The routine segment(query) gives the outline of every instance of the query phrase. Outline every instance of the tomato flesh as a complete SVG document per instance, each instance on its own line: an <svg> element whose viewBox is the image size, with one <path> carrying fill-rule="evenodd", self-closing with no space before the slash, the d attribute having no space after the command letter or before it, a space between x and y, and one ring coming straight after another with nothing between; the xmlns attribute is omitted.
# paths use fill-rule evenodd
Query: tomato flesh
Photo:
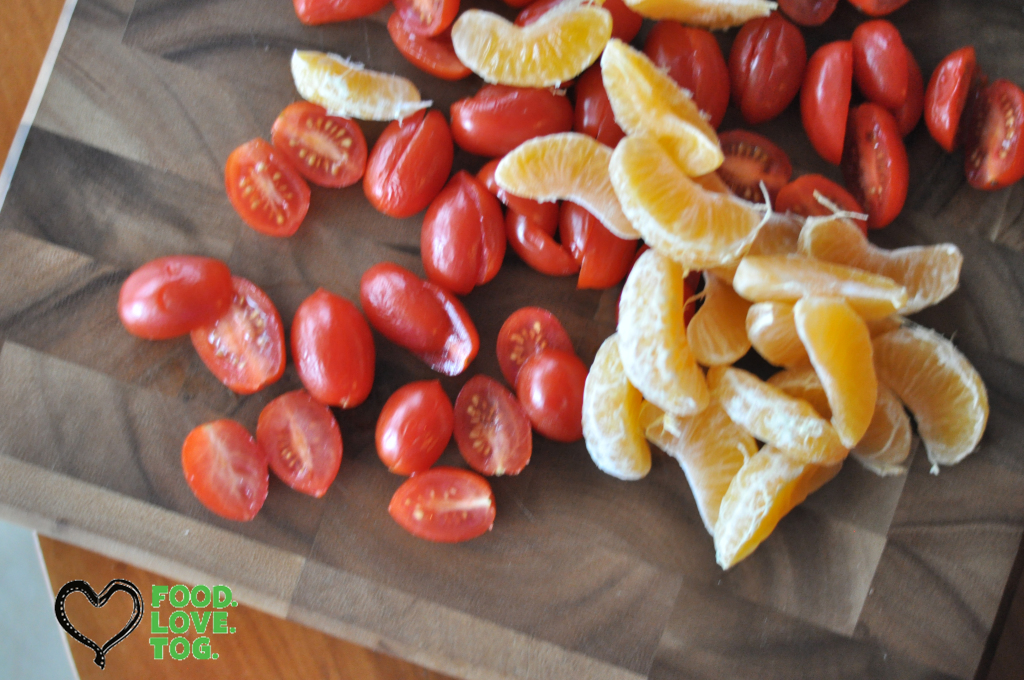
<svg viewBox="0 0 1024 680"><path fill-rule="evenodd" d="M388 0L293 0L295 11L301 22L307 25L317 25L344 21L370 15L380 10L388 4Z"/></svg>
<svg viewBox="0 0 1024 680"><path fill-rule="evenodd" d="M946 152L953 152L958 142L958 133L962 117L972 86L979 74L974 46L968 46L955 51L943 59L932 74L925 94L924 111L925 121L931 135Z"/></svg>
<svg viewBox="0 0 1024 680"><path fill-rule="evenodd" d="M498 334L497 345L497 355L501 371L509 385L514 386L520 369L529 358L545 349L552 348L572 353L574 351L570 338L562 325L550 311L537 307L526 307L513 312L503 324Z"/></svg>
<svg viewBox="0 0 1024 680"><path fill-rule="evenodd" d="M543 225L550 225L556 223L558 208L557 203L553 202L542 203L537 201L509 194L499 187L494 176L494 172L501 159L495 159L485 164L477 174L477 178L486 186L488 190L510 209L522 215L527 216L530 220Z"/></svg>
<svg viewBox="0 0 1024 680"><path fill-rule="evenodd" d="M464 385L455 402L454 435L461 455L473 469L485 475L518 475L529 462L532 454L532 439L529 419L523 407L512 393L492 378L477 374Z"/></svg>
<svg viewBox="0 0 1024 680"><path fill-rule="evenodd" d="M852 37L854 80L867 99L889 109L895 109L903 105L907 94L909 68L907 61L908 51L903 43L898 29L889 21L880 19L860 24L854 31Z"/></svg>
<svg viewBox="0 0 1024 680"><path fill-rule="evenodd" d="M569 276L579 272L579 265L566 247L556 241L553 236L558 226L557 205L551 221L538 222L518 213L511 208L507 211L505 219L506 233L510 247L528 266L541 273L550 276Z"/></svg>
<svg viewBox="0 0 1024 680"><path fill-rule="evenodd" d="M454 426L454 413L452 403L437 380L413 382L400 388L391 395L385 404L377 421L375 439L378 456L391 472L403 475L420 473L430 468L442 454L450 441Z"/></svg>
<svg viewBox="0 0 1024 680"><path fill-rule="evenodd" d="M559 233L563 248L567 246L573 258L580 267L577 289L606 289L622 281L631 269L638 241L621 239L610 232L596 217L580 206L568 200L561 203L559 218Z"/></svg>
<svg viewBox="0 0 1024 680"><path fill-rule="evenodd" d="M125 280L119 292L118 313L122 323L129 332L138 337L153 340L168 339L186 334L197 328L212 323L222 316L231 304L234 296L231 273L226 264L216 259L197 256L169 256L150 261L137 269Z"/></svg>
<svg viewBox="0 0 1024 680"><path fill-rule="evenodd" d="M516 393L535 430L543 436L556 441L568 443L582 439L582 418L583 392L588 370L579 358L571 352L548 348L532 356L522 365L516 380Z"/></svg>
<svg viewBox="0 0 1024 680"><path fill-rule="evenodd" d="M660 21L654 25L645 42L643 51L659 67L667 70L668 74L682 87L690 91L697 106L709 115L709 123L717 129L725 114L730 96L729 69L716 39L708 30L691 27L685 27L674 21Z"/></svg>
<svg viewBox="0 0 1024 680"><path fill-rule="evenodd" d="M898 9L907 3L910 0L850 0L851 4L862 12L870 16L884 16Z"/></svg>
<svg viewBox="0 0 1024 680"><path fill-rule="evenodd" d="M837 41L823 46L814 53L808 63L801 93L801 116L804 129L818 154L830 163L839 164L842 158L850 102L852 94L853 60L853 49L850 41Z"/></svg>
<svg viewBox="0 0 1024 680"><path fill-rule="evenodd" d="M416 537L436 542L451 543L465 541L480 536L492 528L496 513L494 495L487 481L482 477L470 471L447 467L439 467L418 474L405 481L394 494L387 511L401 527Z"/></svg>
<svg viewBox="0 0 1024 680"><path fill-rule="evenodd" d="M794 23L804 26L819 26L833 14L839 0L779 0L779 7Z"/></svg>
<svg viewBox="0 0 1024 680"><path fill-rule="evenodd" d="M924 108L924 82L920 69L915 59L908 48L907 52L908 66L908 81L907 96L902 106L892 110L895 117L901 134L905 137L914 129L921 118Z"/></svg>
<svg viewBox="0 0 1024 680"><path fill-rule="evenodd" d="M415 32L408 27L401 13L395 11L389 19L387 25L389 34L396 47L405 59L424 72L444 80L453 81L467 77L472 73L470 69L461 63L454 51L449 28L437 36L427 37Z"/></svg>
<svg viewBox="0 0 1024 680"><path fill-rule="evenodd" d="M394 0L394 4L397 11L402 17L405 25L413 32L429 37L437 36L450 27L458 13L460 4L459 0Z"/></svg>
<svg viewBox="0 0 1024 680"><path fill-rule="evenodd" d="M266 499L269 482L268 466L265 454L256 441L240 423L226 418L201 425L192 430L185 439L182 450L182 465L186 481L197 499L210 511L229 520L248 521L254 518Z"/></svg>
<svg viewBox="0 0 1024 680"><path fill-rule="evenodd" d="M716 172L734 194L748 201L755 202L764 202L764 196L760 186L763 181L772 202L791 177L793 169L787 154L780 148L763 136L746 130L733 130L718 134L725 159Z"/></svg>
<svg viewBox="0 0 1024 680"><path fill-rule="evenodd" d="M831 210L815 199L814 193L818 193L843 211L865 214L863 207L846 189L820 174L806 174L790 182L780 191L775 204L775 210L780 213L789 212L806 217L815 216L827 216L833 214ZM852 220L866 235L867 231L867 222L859 219Z"/></svg>
<svg viewBox="0 0 1024 680"><path fill-rule="evenodd" d="M270 236L285 237L295 233L304 219L310 205L310 191L306 182L284 155L263 139L256 138L238 147L229 155L225 169L225 188L231 204L246 224L257 231Z"/></svg>
<svg viewBox="0 0 1024 680"><path fill-rule="evenodd" d="M969 184L977 189L992 190L1001 189L1014 183L1024 177L1024 143L1020 140L1024 130L1024 94L1018 86L1008 80L998 79L980 90L970 104L966 119L965 142L965 171Z"/></svg>
<svg viewBox="0 0 1024 680"><path fill-rule="evenodd" d="M613 112L605 89L599 64L594 64L580 76L575 86L575 101L573 130L593 137L613 149L625 134L615 121Z"/></svg>
<svg viewBox="0 0 1024 680"><path fill-rule="evenodd" d="M470 153L490 158L502 156L529 139L539 136L571 131L573 123L573 109L567 98L547 89L516 87L501 85L485 85L476 95L454 102L451 107L451 131L456 144Z"/></svg>
<svg viewBox="0 0 1024 680"><path fill-rule="evenodd" d="M335 418L327 406L317 401L306 390L297 390L280 395L265 406L260 414L257 426L257 442L264 452L274 473L291 488L317 498L322 497L335 479L341 463L343 447L340 430Z"/></svg>
<svg viewBox="0 0 1024 680"><path fill-rule="evenodd" d="M805 42L799 29L776 11L767 17L753 19L744 24L737 35L730 52L729 69L732 95L746 121L752 125L773 119L786 108L800 90L807 62Z"/></svg>
<svg viewBox="0 0 1024 680"><path fill-rule="evenodd" d="M449 127L442 114L435 110L425 112L421 110L403 120L391 122L381 135L370 153L364 178L364 192L371 204L382 213L394 217L408 217L422 211L440 191L448 180L454 156L454 147Z"/></svg>
<svg viewBox="0 0 1024 680"><path fill-rule="evenodd" d="M895 119L889 111L876 104L866 103L851 109L842 162L842 169L847 187L859 203L863 205L868 216L868 227L873 229L887 226L901 211L907 195L909 176L909 166L907 154Z"/></svg>
<svg viewBox="0 0 1024 680"><path fill-rule="evenodd" d="M275 121L272 130L272 140L274 145L308 181L320 186L335 188L347 187L359 181L364 174L367 157L367 145L361 129L355 121L341 117L328 115L323 107L307 102L295 102L284 109Z"/></svg>

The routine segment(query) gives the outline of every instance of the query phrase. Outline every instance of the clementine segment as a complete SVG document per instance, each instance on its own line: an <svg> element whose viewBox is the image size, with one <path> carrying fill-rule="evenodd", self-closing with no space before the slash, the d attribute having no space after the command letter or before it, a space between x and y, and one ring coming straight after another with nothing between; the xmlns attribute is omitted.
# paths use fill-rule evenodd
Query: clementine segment
<svg viewBox="0 0 1024 680"><path fill-rule="evenodd" d="M802 220L790 214L771 213L751 244L747 255L778 255L798 253L798 240L803 224ZM734 263L713 269L713 273L731 286L739 262Z"/></svg>
<svg viewBox="0 0 1024 680"><path fill-rule="evenodd" d="M746 317L751 304L736 294L731 287L712 274L705 273L704 301L687 326L687 338L696 361L705 366L733 364L750 350L751 344L746 331Z"/></svg>
<svg viewBox="0 0 1024 680"><path fill-rule="evenodd" d="M753 18L768 16L776 4L765 0L626 0L626 6L645 17L656 19L671 19L686 24L712 29L722 29L738 26Z"/></svg>
<svg viewBox="0 0 1024 680"><path fill-rule="evenodd" d="M746 319L746 329L749 340L756 351L767 361L773 365L783 367L797 366L809 362L809 358L797 332L793 312L794 305L786 302L762 302L754 304L749 308Z"/></svg>

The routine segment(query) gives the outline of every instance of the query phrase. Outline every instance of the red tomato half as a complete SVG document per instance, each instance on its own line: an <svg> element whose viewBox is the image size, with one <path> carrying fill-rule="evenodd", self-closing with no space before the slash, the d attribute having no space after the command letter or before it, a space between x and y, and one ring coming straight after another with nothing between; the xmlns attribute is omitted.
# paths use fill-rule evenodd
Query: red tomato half
<svg viewBox="0 0 1024 680"><path fill-rule="evenodd" d="M458 13L460 4L459 0L394 0L394 4L397 11L402 17L405 25L412 31L425 36L432 37L440 34L450 27Z"/></svg>
<svg viewBox="0 0 1024 680"><path fill-rule="evenodd" d="M854 31L852 37L854 79L861 91L869 100L889 109L895 109L901 106L906 99L909 69L907 61L908 52L896 27L888 20L875 20L860 24Z"/></svg>
<svg viewBox="0 0 1024 680"><path fill-rule="evenodd" d="M800 89L807 63L806 47L800 30L779 13L773 12L770 16L751 20L744 24L737 35L730 52L729 69L732 96L748 124L755 124L769 120L777 116L789 105Z"/></svg>
<svg viewBox="0 0 1024 680"><path fill-rule="evenodd" d="M410 29L399 12L394 12L388 20L387 27L393 42L404 58L421 70L436 77L450 81L459 80L470 75L472 71L461 63L454 51L449 29L434 37L423 36Z"/></svg>
<svg viewBox="0 0 1024 680"><path fill-rule="evenodd" d="M378 11L388 4L388 0L293 0L295 11L301 22L307 25L317 25L344 21L369 15Z"/></svg>
<svg viewBox="0 0 1024 680"><path fill-rule="evenodd" d="M1018 86L1007 80L999 79L979 91L968 106L969 110L965 118L965 171L969 184L977 189L993 190L1000 189L1016 182L1024 176L1024 143L1020 142L1024 130L1024 94Z"/></svg>
<svg viewBox="0 0 1024 680"><path fill-rule="evenodd" d="M801 116L804 129L816 151L827 161L838 165L842 158L850 101L852 94L853 60L852 44L848 41L837 41L823 46L814 53L808 63L801 93Z"/></svg>
<svg viewBox="0 0 1024 680"><path fill-rule="evenodd" d="M536 431L543 436L556 441L569 443L582 439L582 419L583 393L588 370L581 360L573 353L554 349L546 349L531 357L523 364L516 380L516 393Z"/></svg>
<svg viewBox="0 0 1024 680"><path fill-rule="evenodd" d="M562 201L559 218L559 233L563 248L567 247L580 268L577 289L605 289L619 283L631 269L638 241L621 239L610 232L596 217L580 206L569 201Z"/></svg>
<svg viewBox="0 0 1024 680"><path fill-rule="evenodd" d="M409 350L434 370L452 376L460 374L474 359L479 347L479 335L466 310L457 298L432 282L422 280L407 270L393 263L384 262L375 265L365 272L361 280L360 300L367 317L374 328L392 342Z"/></svg>
<svg viewBox="0 0 1024 680"><path fill-rule="evenodd" d="M839 0L779 0L779 7L794 23L805 26L819 26L833 14Z"/></svg>
<svg viewBox="0 0 1024 680"><path fill-rule="evenodd" d="M472 97L456 101L451 107L451 131L456 144L461 148L473 154L488 157L502 156L529 139L539 136L571 131L573 123L573 109L567 98L548 89L513 87L502 85L485 85Z"/></svg>
<svg viewBox="0 0 1024 680"><path fill-rule="evenodd" d="M532 454L532 439L529 419L521 404L512 393L495 380L483 375L476 375L464 385L455 402L455 418L454 433L459 450L463 457L472 468L486 475L518 475L529 462Z"/></svg>
<svg viewBox="0 0 1024 680"><path fill-rule="evenodd" d="M228 197L233 207L247 225L264 234L277 237L291 236L299 228L308 210L310 202L310 190L304 179L294 168L289 160L265 140L257 138L238 147L229 155L225 169L225 185Z"/></svg>
<svg viewBox="0 0 1024 680"><path fill-rule="evenodd" d="M226 313L210 324L191 330L191 340L201 360L224 385L238 394L252 394L282 377L285 367L285 346L283 326L278 311L264 291L248 280L240 277L232 277L234 297Z"/></svg>
<svg viewBox="0 0 1024 680"><path fill-rule="evenodd" d="M579 272L579 266L567 248L556 241L553 236L558 226L557 206L553 221L547 222L538 222L518 213L511 208L507 210L505 218L506 233L510 247L527 265L539 272L551 276L568 276Z"/></svg>
<svg viewBox="0 0 1024 680"><path fill-rule="evenodd" d="M908 49L907 53L908 65L908 82L907 97L902 106L892 111L897 121L901 135L906 136L914 129L921 118L924 106L924 86L922 74L916 60Z"/></svg>
<svg viewBox="0 0 1024 680"><path fill-rule="evenodd" d="M898 9L907 3L910 0L850 0L851 4L867 15L872 16L881 16L886 15Z"/></svg>
<svg viewBox="0 0 1024 680"><path fill-rule="evenodd" d="M569 336L562 325L552 313L545 309L537 307L524 307L512 313L504 323L499 331L496 350L501 372L509 385L515 386L520 368L529 358L543 350L550 348L572 353L574 349Z"/></svg>
<svg viewBox="0 0 1024 680"><path fill-rule="evenodd" d="M265 406L260 414L257 427L257 441L264 452L274 473L291 488L317 498L322 497L333 482L339 469L343 450L340 429L329 407L317 401L306 390L297 390L280 395Z"/></svg>
<svg viewBox="0 0 1024 680"><path fill-rule="evenodd" d="M373 383L376 356L373 337L366 320L352 302L321 288L304 300L295 313L291 331L292 353L301 382L314 398L325 404L348 408L361 404L369 394Z"/></svg>
<svg viewBox="0 0 1024 680"><path fill-rule="evenodd" d="M909 176L909 166L907 154L895 119L890 112L876 104L866 103L851 109L842 162L842 169L847 187L868 214L868 228L880 228L889 224L901 211L907 195Z"/></svg>
<svg viewBox="0 0 1024 680"><path fill-rule="evenodd" d="M683 26L673 21L659 21L651 30L644 45L644 53L659 67L667 70L669 75L682 87L690 91L697 106L710 116L710 124L717 129L726 111L730 97L729 70L717 41L709 31L703 29Z"/></svg>
<svg viewBox="0 0 1024 680"><path fill-rule="evenodd" d="M955 51L943 59L932 74L925 95L924 109L925 122L932 136L946 152L952 152L958 143L958 133L963 112L973 85L979 74L977 66L975 50L972 45Z"/></svg>
<svg viewBox="0 0 1024 680"><path fill-rule="evenodd" d="M137 269L124 281L119 293L118 314L125 328L134 335L151 340L159 340L181 336L198 327L212 323L226 312L234 296L231 272L224 263L216 259L197 256L169 256L150 261Z"/></svg>
<svg viewBox="0 0 1024 680"><path fill-rule="evenodd" d="M268 491L269 475L266 457L256 441L242 425L233 420L223 419L201 425L192 430L185 439L182 450L182 465L186 481L196 497L207 509L224 518L236 521L248 521L254 518L264 503Z"/></svg>
<svg viewBox="0 0 1024 680"><path fill-rule="evenodd" d="M787 154L780 148L763 136L746 130L732 130L719 134L719 140L726 159L716 172L733 193L748 201L761 203L765 200L759 184L763 181L770 197L773 202L779 192L791 178L793 169Z"/></svg>
<svg viewBox="0 0 1024 680"><path fill-rule="evenodd" d="M353 185L361 179L365 170L367 155L367 147L364 135L356 122L346 118L328 115L323 107L305 101L294 103L285 108L275 121L272 130L272 140L275 148L289 159L293 166L308 180L319 186L339 188Z"/></svg>
<svg viewBox="0 0 1024 680"><path fill-rule="evenodd" d="M833 214L829 208L817 201L814 195L815 191L842 210L865 214L865 210L855 198L841 186L819 174L806 174L794 180L781 189L778 195L775 206L776 212L783 213L789 211L802 216L827 216ZM855 218L853 222L866 234L867 230L867 222Z"/></svg>
<svg viewBox="0 0 1024 680"><path fill-rule="evenodd" d="M394 494L388 508L389 515L405 530L419 538L436 542L453 543L472 539L486 533L493 525L496 513L494 496L489 484L484 478L470 471L447 467L439 467L418 474L405 481Z"/></svg>
<svg viewBox="0 0 1024 680"><path fill-rule="evenodd" d="M442 114L435 110L427 112L419 111L400 121L393 121L387 126L370 153L364 180L364 192L372 205L381 212L392 217L408 217L422 211L445 185L451 171L454 154L454 148L449 127Z"/></svg>
<svg viewBox="0 0 1024 680"><path fill-rule="evenodd" d="M600 65L595 63L580 76L575 86L574 131L589 135L612 148L626 135L615 121L613 112L603 82Z"/></svg>
<svg viewBox="0 0 1024 680"><path fill-rule="evenodd" d="M501 159L495 159L485 164L477 174L477 178L486 186L488 190L510 209L522 215L527 216L530 220L545 225L550 225L557 222L558 205L554 202L541 203L537 201L509 194L498 186L494 176L494 172Z"/></svg>
<svg viewBox="0 0 1024 680"><path fill-rule="evenodd" d="M604 0L602 7L610 12L612 16L613 25L611 38L617 38L628 43L638 34L643 22L643 17L629 8L622 0ZM518 26L528 26L552 9L566 0L537 0L527 6L517 16L514 23Z"/></svg>
<svg viewBox="0 0 1024 680"><path fill-rule="evenodd" d="M414 382L406 385L394 392L385 404L377 421L375 438L378 455L391 472L403 475L420 473L430 468L444 452L452 435L454 424L454 411L450 400L437 380Z"/></svg>

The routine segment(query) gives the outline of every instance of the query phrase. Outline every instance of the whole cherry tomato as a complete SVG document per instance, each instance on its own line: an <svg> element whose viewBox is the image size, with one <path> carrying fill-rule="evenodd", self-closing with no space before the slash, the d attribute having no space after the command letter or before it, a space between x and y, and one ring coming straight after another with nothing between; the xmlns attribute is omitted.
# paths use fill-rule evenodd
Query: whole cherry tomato
<svg viewBox="0 0 1024 680"><path fill-rule="evenodd" d="M295 11L301 22L307 25L317 25L344 21L369 15L378 11L388 4L388 0L293 0Z"/></svg>
<svg viewBox="0 0 1024 680"><path fill-rule="evenodd" d="M575 86L575 100L573 130L593 137L613 149L625 134L615 121L613 112L604 86L599 64L594 64L580 76Z"/></svg>
<svg viewBox="0 0 1024 680"><path fill-rule="evenodd" d="M718 134L725 159L716 172L734 194L748 201L755 202L764 202L764 197L759 185L763 182L773 202L782 188L790 180L793 170L789 157L784 151L762 135L746 130L732 130Z"/></svg>
<svg viewBox="0 0 1024 680"><path fill-rule="evenodd" d="M291 331L292 353L301 382L314 398L325 404L348 408L356 407L367 398L372 387L375 369L375 348L372 334L366 320L351 301L320 288L304 300L295 313Z"/></svg>
<svg viewBox="0 0 1024 680"><path fill-rule="evenodd" d="M862 23L854 30L851 41L853 52L854 80L867 99L889 109L896 109L904 104L907 94L909 67L907 61L909 53L903 42L898 29L889 21L881 19Z"/></svg>
<svg viewBox="0 0 1024 680"><path fill-rule="evenodd" d="M353 185L363 177L367 159L367 147L364 135L356 122L346 118L328 115L323 107L304 101L294 103L285 108L275 121L272 130L272 140L275 148L289 159L293 166L308 180L319 186L338 188Z"/></svg>
<svg viewBox="0 0 1024 680"><path fill-rule="evenodd" d="M506 241L502 211L497 198L476 178L464 171L459 171L428 207L421 230L421 253L427 278L459 295L468 294L474 287L488 282L498 273L505 253Z"/></svg>
<svg viewBox="0 0 1024 680"><path fill-rule="evenodd" d="M545 349L552 348L572 353L574 351L570 338L562 325L550 311L537 307L524 307L512 313L503 324L499 331L496 350L501 372L509 385L515 386L519 370L528 358Z"/></svg>
<svg viewBox="0 0 1024 680"><path fill-rule="evenodd" d="M850 113L842 162L842 169L847 187L856 199L866 210L869 228L880 228L889 224L901 211L907 195L909 176L909 166L907 154L895 119L889 111L878 105L870 102L853 108Z"/></svg>
<svg viewBox="0 0 1024 680"><path fill-rule="evenodd" d="M980 90L969 104L964 124L965 171L969 184L977 189L991 190L1000 189L1016 182L1024 176L1024 146L1021 142L1021 137L1024 132L1024 94L1018 86L1008 80L998 79Z"/></svg>
<svg viewBox="0 0 1024 680"><path fill-rule="evenodd" d="M794 23L805 26L819 26L833 14L839 0L779 0L779 7Z"/></svg>
<svg viewBox="0 0 1024 680"><path fill-rule="evenodd" d="M557 207L553 219L549 222L538 222L509 208L506 213L505 220L506 233L510 247L527 265L539 272L551 276L568 276L579 272L579 266L568 249L553 238L558 225Z"/></svg>
<svg viewBox="0 0 1024 680"><path fill-rule="evenodd" d="M479 335L466 310L454 296L430 281L423 281L407 270L393 263L383 262L368 269L361 279L360 300L367 317L374 328L394 343L409 350L434 370L452 376L460 374L476 356L479 346Z"/></svg>
<svg viewBox="0 0 1024 680"><path fill-rule="evenodd" d="M567 247L580 268L577 289L605 289L619 283L631 269L638 241L619 238L610 232L596 217L580 206L569 201L562 201L559 218L559 233L563 248Z"/></svg>
<svg viewBox="0 0 1024 680"><path fill-rule="evenodd" d="M306 391L300 389L280 395L265 406L260 414L257 426L257 441L264 452L274 473L291 488L317 498L322 497L333 482L338 472L342 458L342 439L338 424L330 409L316 400Z"/></svg>
<svg viewBox="0 0 1024 680"><path fill-rule="evenodd" d="M853 60L852 44L848 41L837 41L823 46L816 51L808 62L801 92L801 116L804 129L818 154L830 163L839 164L842 158L850 101L852 94Z"/></svg>
<svg viewBox="0 0 1024 680"><path fill-rule="evenodd" d="M530 357L522 366L516 379L516 393L534 428L539 434L553 440L563 442L573 442L582 438L582 416L583 394L588 369L574 353L548 348Z"/></svg>
<svg viewBox="0 0 1024 680"><path fill-rule="evenodd" d="M710 116L709 123L717 130L726 111L730 97L729 70L717 41L709 31L699 28L685 27L674 21L660 21L654 25L646 40L643 51L659 67L667 70L668 74L682 87L690 91L697 106Z"/></svg>
<svg viewBox="0 0 1024 680"><path fill-rule="evenodd" d="M977 66L975 50L972 45L955 51L943 59L932 74L925 94L924 111L925 122L932 137L948 152L952 152L958 143L958 133L962 117L972 86L979 75Z"/></svg>
<svg viewBox="0 0 1024 680"><path fill-rule="evenodd" d="M609 11L612 16L613 25L611 38L616 38L628 43L638 34L643 22L643 17L629 8L623 0L605 0L600 6ZM515 25L520 26L530 25L539 19L551 9L560 4L565 0L537 0L527 6L518 14L515 20Z"/></svg>
<svg viewBox="0 0 1024 680"><path fill-rule="evenodd" d="M502 85L485 85L475 96L456 101L451 107L451 134L459 147L473 154L488 157L502 156L529 139L539 136L571 131L573 122L573 109L567 98L548 89L513 87Z"/></svg>
<svg viewBox="0 0 1024 680"><path fill-rule="evenodd" d="M897 121L901 135L906 136L914 129L921 118L924 106L924 86L922 74L916 60L908 49L907 53L908 63L908 83L907 96L903 105L892 111Z"/></svg>
<svg viewBox="0 0 1024 680"><path fill-rule="evenodd" d="M495 380L483 375L476 375L464 385L455 402L454 433L459 450L463 457L473 469L487 475L518 475L529 462L532 454L532 439L529 419L521 404L512 393Z"/></svg>
<svg viewBox="0 0 1024 680"><path fill-rule="evenodd" d="M375 438L378 455L391 472L403 475L420 473L430 468L442 454L451 438L454 426L454 413L452 403L437 380L415 382L405 385L394 392L385 404L377 421Z"/></svg>
<svg viewBox="0 0 1024 680"><path fill-rule="evenodd" d="M435 37L428 37L419 34L407 27L405 21L399 12L394 12L388 20L387 27L393 42L404 58L421 70L436 77L450 81L459 80L470 75L472 71L461 63L454 51L450 32L450 28Z"/></svg>
<svg viewBox="0 0 1024 680"><path fill-rule="evenodd" d="M486 533L493 525L496 513L494 496L490 486L484 478L470 471L447 467L439 467L418 474L405 481L397 490L390 501L388 512L401 527L416 537L436 542L453 543L472 539Z"/></svg>
<svg viewBox="0 0 1024 680"><path fill-rule="evenodd" d="M119 293L118 314L125 328L132 334L145 339L158 340L181 336L199 327L212 323L222 316L231 304L234 294L230 269L222 262L212 258L196 256L169 256L150 261L137 269L124 281Z"/></svg>
<svg viewBox="0 0 1024 680"><path fill-rule="evenodd" d="M827 216L833 214L831 209L819 202L815 197L815 191L843 211L865 214L863 207L846 189L820 174L805 174L784 186L778 195L775 205L776 212L783 213L789 211L802 216ZM852 220L866 235L868 226L865 220L854 219Z"/></svg>
<svg viewBox="0 0 1024 680"><path fill-rule="evenodd" d="M437 36L450 27L458 13L460 4L459 0L394 0L394 4L397 11L402 17L406 26L415 33L429 37Z"/></svg>
<svg viewBox="0 0 1024 680"><path fill-rule="evenodd" d="M387 126L370 153L364 180L364 192L372 205L381 212L392 217L408 217L422 211L444 186L450 174L454 155L454 148L448 124L438 111L425 112L421 110L400 121L393 121Z"/></svg>
<svg viewBox="0 0 1024 680"><path fill-rule="evenodd" d="M557 220L558 208L557 203L551 202L542 203L537 201L509 194L498 186L494 176L495 167L500 163L500 159L495 159L485 164L477 174L477 179L481 181L491 193L510 209L529 218L531 221L545 225L555 224Z"/></svg>
<svg viewBox="0 0 1024 680"><path fill-rule="evenodd" d="M236 521L248 521L254 518L264 503L268 492L269 474L266 456L255 440L243 426L234 420L222 419L201 425L192 430L185 439L182 450L182 465L186 481L196 497L207 509L224 518Z"/></svg>
<svg viewBox="0 0 1024 680"><path fill-rule="evenodd" d="M886 15L898 9L907 3L910 0L850 0L851 4L867 15L872 16L881 16Z"/></svg>
<svg viewBox="0 0 1024 680"><path fill-rule="evenodd" d="M257 138L238 147L229 155L225 169L225 185L228 197L232 205L248 226L264 234L277 237L291 236L299 228L308 210L310 202L310 190L302 176L295 170L290 161L265 140Z"/></svg>
<svg viewBox="0 0 1024 680"><path fill-rule="evenodd" d="M806 47L800 30L776 11L767 17L753 19L744 24L737 35L730 52L729 69L732 96L748 124L755 124L769 120L777 116L789 105L800 89L807 63Z"/></svg>

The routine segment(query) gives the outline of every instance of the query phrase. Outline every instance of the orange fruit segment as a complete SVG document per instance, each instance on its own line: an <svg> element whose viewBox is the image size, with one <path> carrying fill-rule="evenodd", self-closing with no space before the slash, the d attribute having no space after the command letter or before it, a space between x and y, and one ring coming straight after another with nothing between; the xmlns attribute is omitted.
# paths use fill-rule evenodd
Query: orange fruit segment
<svg viewBox="0 0 1024 680"><path fill-rule="evenodd" d="M306 100L324 107L329 115L377 121L399 120L431 105L432 101L421 101L420 93L413 83L406 78L365 69L363 65L335 54L311 51L294 50L291 61L291 69L297 92Z"/></svg>
<svg viewBox="0 0 1024 680"><path fill-rule="evenodd" d="M737 295L731 287L712 274L705 273L704 301L687 326L688 341L697 363L706 366L732 364L747 353L751 346L746 330L746 319L751 303Z"/></svg>
<svg viewBox="0 0 1024 680"><path fill-rule="evenodd" d="M798 240L803 224L802 220L789 214L771 213L765 223L758 232L747 253L749 255L777 255L798 253ZM715 269L712 272L731 286L735 272L738 266L738 261Z"/></svg>
<svg viewBox="0 0 1024 680"><path fill-rule="evenodd" d="M753 18L768 16L777 4L764 0L625 0L629 8L645 17L653 19L671 19L687 24L713 29L722 29L740 25Z"/></svg>
<svg viewBox="0 0 1024 680"><path fill-rule="evenodd" d="M809 358L797 332L793 312L794 305L786 302L762 302L754 304L749 308L746 319L746 329L749 340L756 351L767 361L773 365L783 367L797 366L808 362Z"/></svg>
<svg viewBox="0 0 1024 680"><path fill-rule="evenodd" d="M519 27L495 13L477 9L466 10L454 23L451 30L452 45L459 60L486 82L523 87L550 87L572 79L581 73L599 57L611 35L613 19L608 11L596 6L572 3L563 8L555 7L529 26Z"/></svg>
<svg viewBox="0 0 1024 680"><path fill-rule="evenodd" d="M516 147L501 160L495 170L495 180L501 188L510 194L543 202L568 200L583 207L596 217L616 236L626 239L638 239L639 234L624 214L612 186L609 175L609 165L613 150L588 135L569 132L533 138Z"/></svg>

